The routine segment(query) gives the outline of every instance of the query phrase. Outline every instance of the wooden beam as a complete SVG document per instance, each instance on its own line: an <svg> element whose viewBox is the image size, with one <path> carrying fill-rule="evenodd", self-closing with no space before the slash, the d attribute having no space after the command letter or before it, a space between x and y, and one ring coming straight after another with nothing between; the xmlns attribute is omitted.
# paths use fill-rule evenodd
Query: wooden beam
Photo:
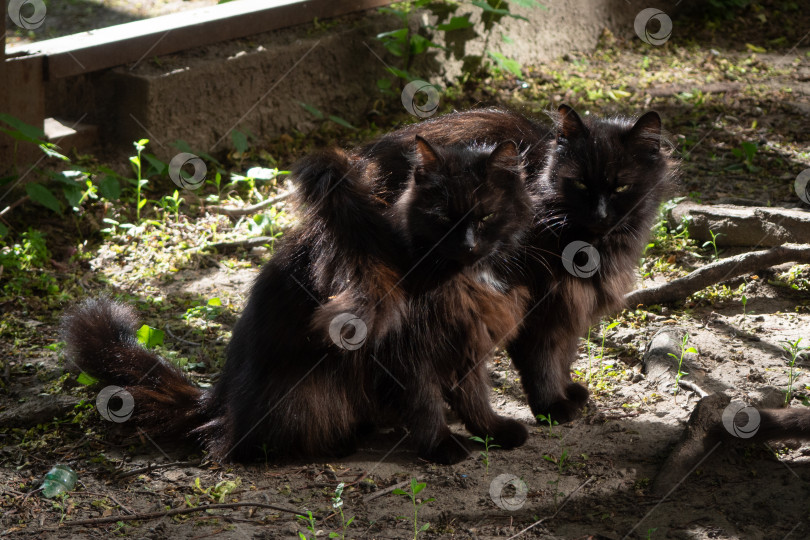
<svg viewBox="0 0 810 540"><path fill-rule="evenodd" d="M12 157L11 155L12 149L10 137L5 134L0 132L0 177L6 173L10 167ZM3 22L3 29L2 50L0 53L0 81L8 81L5 62L6 58L5 48L6 38L6 16L7 4L3 0L0 4L0 18ZM9 84L0 84L0 112L5 112L9 111L7 98L9 91Z"/></svg>
<svg viewBox="0 0 810 540"><path fill-rule="evenodd" d="M316 18L323 19L390 4L390 0L241 0L214 6L167 15L39 42L12 47L8 52L17 55L41 54L46 57L46 77L51 80L133 63L137 63L145 59L222 41L234 39L309 22Z"/></svg>

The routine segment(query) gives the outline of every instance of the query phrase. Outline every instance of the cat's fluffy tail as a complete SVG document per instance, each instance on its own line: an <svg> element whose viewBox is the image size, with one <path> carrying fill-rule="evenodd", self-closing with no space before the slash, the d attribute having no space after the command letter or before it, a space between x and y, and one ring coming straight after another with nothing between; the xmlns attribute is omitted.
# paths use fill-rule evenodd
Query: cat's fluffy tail
<svg viewBox="0 0 810 540"><path fill-rule="evenodd" d="M298 201L303 204L308 214L316 217L326 222L328 228L341 231L342 240L354 243L358 240L351 237L357 234L363 234L362 243L364 247L369 241L368 237L382 221L382 202L373 195L371 183L367 179L366 162L361 158L352 158L345 152L337 148L329 148L312 154L293 165L291 173L297 188Z"/></svg>
<svg viewBox="0 0 810 540"><path fill-rule="evenodd" d="M203 403L204 392L186 379L181 370L139 344L135 336L137 317L130 307L103 297L87 300L72 310L63 318L61 327L62 339L66 342L68 358L78 367L104 384L123 387L133 398L131 402L126 401L98 405L112 407L119 418L125 418L130 408L132 415L126 422L132 422L150 435L194 439L192 432L208 420Z"/></svg>
<svg viewBox="0 0 810 540"><path fill-rule="evenodd" d="M332 291L330 300L316 310L311 322L312 328L321 333L327 343L334 339L330 333L338 317L347 313L362 321L370 339L379 338L401 326L407 308L403 291L399 286L405 261L404 243L386 215L388 208L385 202L373 194L373 172L370 165L363 158L351 156L336 147L307 156L292 167L292 176L297 185L297 196L304 209L303 221L309 229L319 231L318 240L324 244L321 264L336 274L337 292Z"/></svg>

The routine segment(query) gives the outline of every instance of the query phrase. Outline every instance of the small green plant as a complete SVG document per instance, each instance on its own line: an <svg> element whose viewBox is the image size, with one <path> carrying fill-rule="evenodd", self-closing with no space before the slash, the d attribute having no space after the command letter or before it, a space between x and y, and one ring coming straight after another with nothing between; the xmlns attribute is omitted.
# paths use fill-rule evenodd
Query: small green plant
<svg viewBox="0 0 810 540"><path fill-rule="evenodd" d="M545 460L555 464L558 469L558 473L562 474L569 466L569 453L567 448L563 447L559 458L554 457L553 455L547 454L543 456Z"/></svg>
<svg viewBox="0 0 810 540"><path fill-rule="evenodd" d="M790 369L789 374L788 386L785 394L785 406L789 403L793 396L793 384L796 378L795 367L796 360L803 350L807 350L809 347L800 345L802 338L798 338L797 340L793 341L786 340L782 342L782 347L789 357L788 364Z"/></svg>
<svg viewBox="0 0 810 540"><path fill-rule="evenodd" d="M747 296L743 293L741 297L741 302L743 310L742 316L744 322L745 321L746 313L747 299L748 301Z"/></svg>
<svg viewBox="0 0 810 540"><path fill-rule="evenodd" d="M676 380L673 395L677 395L679 388L679 383L682 377L689 374L687 372L683 372L682 369L683 360L686 353L697 353L698 351L693 347L687 347L689 338L689 334L685 333L681 343L681 347L680 356L672 353L667 353L678 361L678 370L676 374Z"/></svg>
<svg viewBox="0 0 810 540"><path fill-rule="evenodd" d="M539 423L547 423L548 427L549 436L558 438L562 437L558 434L552 432L552 427L560 424L556 421L552 419L550 414L547 416L539 413L536 417Z"/></svg>
<svg viewBox="0 0 810 540"><path fill-rule="evenodd" d="M715 234L714 232L710 230L710 235L712 236L712 240L704 242L702 246L704 248L711 246L714 252L714 258L715 260L719 259L718 248L717 250L716 239L725 234L719 233Z"/></svg>
<svg viewBox="0 0 810 540"><path fill-rule="evenodd" d="M354 520L356 516L354 516L348 520L344 518L342 494L345 486L344 483L340 483L336 488L334 497L332 498L333 508L338 511L341 519L342 529L342 533L330 532L329 534L329 538L335 538L339 537L343 540L345 540L346 532Z"/></svg>
<svg viewBox="0 0 810 540"><path fill-rule="evenodd" d="M151 348L163 345L165 335L163 331L158 329L153 328L147 325L143 325L136 331L136 339L146 348Z"/></svg>
<svg viewBox="0 0 810 540"><path fill-rule="evenodd" d="M137 153L137 155L129 158L134 170L136 177L134 181L136 192L136 222L140 223L140 211L147 201L146 199L141 199L141 193L142 189L148 182L148 180L142 177L143 170L142 163L142 153L149 141L148 139L141 139L133 143Z"/></svg>
<svg viewBox="0 0 810 540"><path fill-rule="evenodd" d="M310 510L307 509L306 516L300 515L296 515L296 518L301 521L306 525L306 529L312 533L312 538L310 539L303 533L299 532L299 540L314 540L317 538L317 531L315 527L315 518Z"/></svg>
<svg viewBox="0 0 810 540"><path fill-rule="evenodd" d="M592 346L590 338L591 336L592 328L590 325L588 328L588 333L586 339L586 348L588 359L588 366L586 376L586 383L589 387L593 375L592 368ZM538 415L538 419L541 415Z"/></svg>
<svg viewBox="0 0 810 540"><path fill-rule="evenodd" d="M182 316L186 320L193 318L201 318L207 320L214 320L222 311L222 303L220 298L216 297L209 299L205 305L201 305L199 304L186 310L186 313Z"/></svg>
<svg viewBox="0 0 810 540"><path fill-rule="evenodd" d="M51 500L52 508L60 512L60 516L59 523L61 524L64 520L67 514L66 510L68 505L67 500L69 496L69 492L63 492L58 494Z"/></svg>
<svg viewBox="0 0 810 540"><path fill-rule="evenodd" d="M599 359L599 374L600 378L604 378L605 368L604 361L603 363L604 357L606 336L608 332L619 325L619 321L615 321L606 326L605 327L603 322L602 336L601 347Z"/></svg>
<svg viewBox="0 0 810 540"><path fill-rule="evenodd" d="M412 478L410 485L410 492L407 492L401 489L396 489L392 492L393 494L403 496L407 498L411 501L413 508L413 514L414 540L417 540L419 533L427 531L431 525L428 522L419 527L418 522L418 511L423 505L434 501L436 498L430 498L418 501L416 496L426 487L426 482L419 483L416 478Z"/></svg>
<svg viewBox="0 0 810 540"><path fill-rule="evenodd" d="M56 158L66 162L70 159L57 151L57 146L53 143L45 141L45 133L41 128L28 124L17 118L6 113L0 113L0 121L10 127L3 127L0 124L0 132L5 133L14 139L13 156L13 160L15 171L17 168L17 159L18 143L21 142L35 144L46 156Z"/></svg>
<svg viewBox="0 0 810 540"><path fill-rule="evenodd" d="M494 444L490 444L494 439L487 435L483 438L476 436L471 436L470 440L481 443L485 446L485 450L480 452L483 461L485 465L485 475L488 475L489 466L490 464L489 453L490 449L495 448L500 448L500 445Z"/></svg>
<svg viewBox="0 0 810 540"><path fill-rule="evenodd" d="M548 481L548 484L554 486L554 491L553 496L555 507L557 507L558 498L565 493L559 492L559 483L563 474L569 465L569 454L568 449L563 446L559 457L556 457L550 454L543 455L543 459L557 466L557 476L555 480Z"/></svg>
<svg viewBox="0 0 810 540"><path fill-rule="evenodd" d="M42 291L51 294L56 294L60 291L56 280L50 273L41 270L46 268L51 257L45 241L45 234L32 228L21 234L20 242L6 244L6 239L0 239L0 265L2 277L0 292L9 296L18 295L30 296L32 289Z"/></svg>
<svg viewBox="0 0 810 540"><path fill-rule="evenodd" d="M740 148L735 148L731 150L734 156L742 162L742 163L733 165L727 169L734 169L745 168L745 170L751 173L755 173L759 171L759 167L753 165L753 161L758 149L758 144L745 141L741 143Z"/></svg>
<svg viewBox="0 0 810 540"><path fill-rule="evenodd" d="M179 208L181 203L185 202L185 199L179 196L179 191L175 189L171 196L167 195L161 198L158 203L164 211L164 221L166 221L169 214L174 214L176 222L179 222Z"/></svg>

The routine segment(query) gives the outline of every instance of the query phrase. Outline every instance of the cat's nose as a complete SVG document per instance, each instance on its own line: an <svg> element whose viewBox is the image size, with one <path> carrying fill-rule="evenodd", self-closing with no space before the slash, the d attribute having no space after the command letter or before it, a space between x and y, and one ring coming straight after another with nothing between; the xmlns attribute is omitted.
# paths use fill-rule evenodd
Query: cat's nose
<svg viewBox="0 0 810 540"><path fill-rule="evenodd" d="M600 220L603 220L607 218L607 202L605 197L600 197L598 202L597 209L597 215Z"/></svg>
<svg viewBox="0 0 810 540"><path fill-rule="evenodd" d="M469 226L466 231L463 243L463 247L470 252L473 253L477 250L477 240L472 226Z"/></svg>

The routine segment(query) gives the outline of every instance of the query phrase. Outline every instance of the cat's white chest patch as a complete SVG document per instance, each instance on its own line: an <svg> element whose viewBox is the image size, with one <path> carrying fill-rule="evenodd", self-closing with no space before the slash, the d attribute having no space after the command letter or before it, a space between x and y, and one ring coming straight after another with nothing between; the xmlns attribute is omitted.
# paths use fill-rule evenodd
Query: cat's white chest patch
<svg viewBox="0 0 810 540"><path fill-rule="evenodd" d="M477 281L499 292L506 292L507 288L506 284L496 278L489 269L484 269L479 272L477 276Z"/></svg>

